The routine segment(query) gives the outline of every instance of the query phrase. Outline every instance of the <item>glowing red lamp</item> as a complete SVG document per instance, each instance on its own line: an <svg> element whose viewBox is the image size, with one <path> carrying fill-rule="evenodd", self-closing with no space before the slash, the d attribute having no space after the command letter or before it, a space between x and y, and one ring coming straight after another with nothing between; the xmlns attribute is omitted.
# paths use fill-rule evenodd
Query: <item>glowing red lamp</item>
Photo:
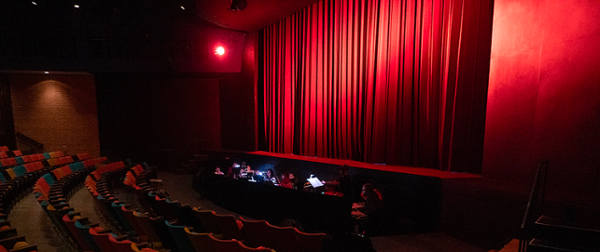
<svg viewBox="0 0 600 252"><path fill-rule="evenodd" d="M225 51L225 49L221 46L217 47L215 50L215 54L220 55L224 55Z"/></svg>

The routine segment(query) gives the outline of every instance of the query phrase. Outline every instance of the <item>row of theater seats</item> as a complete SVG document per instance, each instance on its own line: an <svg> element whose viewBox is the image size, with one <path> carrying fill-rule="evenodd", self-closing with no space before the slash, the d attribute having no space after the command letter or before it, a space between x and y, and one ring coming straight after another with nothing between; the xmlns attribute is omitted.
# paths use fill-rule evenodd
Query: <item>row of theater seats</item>
<svg viewBox="0 0 600 252"><path fill-rule="evenodd" d="M6 146L0 146L0 158L5 158L10 157L21 156L22 154L23 153L19 150L12 150L12 151Z"/></svg>
<svg viewBox="0 0 600 252"><path fill-rule="evenodd" d="M237 220L231 215L221 215L209 210L203 210L173 201L167 196L159 191L155 191L146 184L146 180L140 179L137 171L133 168L127 175L123 183L135 190L143 211L152 216L150 220L154 225L155 229L148 229L147 220L139 218L136 224L136 219L130 220L130 226L138 233L150 233L146 238L155 243L163 244L168 248L178 251L187 252L224 252L247 251L269 251L310 252L320 252L323 238L327 235L323 233L304 233L293 227L281 227L275 226L263 220ZM134 211L132 216L136 216L142 213ZM163 230L166 225L168 233Z"/></svg>
<svg viewBox="0 0 600 252"><path fill-rule="evenodd" d="M18 154L18 156L13 156L9 155L5 152L0 152L0 167L9 168L18 165L29 163L37 161L44 161L48 162L48 165L58 165L53 163L55 162L57 163L60 162L65 163L66 161L62 159L66 158L89 159L89 154L85 153L72 156L65 156L62 151L49 152L43 153L39 153L27 155L22 155L21 151L8 152L9 153Z"/></svg>
<svg viewBox="0 0 600 252"><path fill-rule="evenodd" d="M114 180L120 180L129 169L133 169L130 160L127 166L122 162L118 162L98 168L95 172L86 177L85 184L90 193L95 200L95 203L101 211L103 218L115 229L105 229L101 227L87 223L82 223L76 219L67 221L75 222L78 226L81 236L75 240L79 247L84 250L97 252L104 251L129 252L134 251L141 251L154 252L155 250L150 248L151 244L139 239L138 235L126 226L124 220L127 213L124 204L114 197L110 186ZM143 172L141 165L133 166ZM126 233L126 235L117 235L120 233Z"/></svg>
<svg viewBox="0 0 600 252"><path fill-rule="evenodd" d="M17 157L20 161L18 166L13 166L9 168L2 166L0 176L0 201L2 213L0 215L0 252L5 251L18 251L22 252L31 251L37 251L37 245L30 245L27 243L24 235L19 235L16 229L11 227L7 217L13 205L19 198L27 193L32 186L35 180L53 168L47 162L43 154L33 154L26 157L32 157L36 155L41 155L34 159L30 158L23 160L22 157ZM11 151L3 145L0 149L1 153L11 153L17 155L21 155L21 151ZM88 154L82 154L79 156L84 156ZM62 154L62 152L56 152ZM46 162L45 166L43 162Z"/></svg>

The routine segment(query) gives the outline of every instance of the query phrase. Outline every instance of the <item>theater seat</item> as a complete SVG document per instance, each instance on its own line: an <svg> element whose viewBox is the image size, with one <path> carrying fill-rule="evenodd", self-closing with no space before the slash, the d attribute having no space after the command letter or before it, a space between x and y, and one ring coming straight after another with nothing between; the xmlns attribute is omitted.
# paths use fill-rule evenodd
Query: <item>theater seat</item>
<svg viewBox="0 0 600 252"><path fill-rule="evenodd" d="M112 246L112 248L111 252L130 252L132 251L132 247L130 246L134 243L133 242L126 239L126 236L119 237L111 236L110 235L109 240Z"/></svg>
<svg viewBox="0 0 600 252"><path fill-rule="evenodd" d="M243 224L242 232L245 238L244 243L248 246L252 247L265 246L269 246L270 240L271 240L271 236L269 232L270 230L266 221L264 220L247 220L242 217L239 217Z"/></svg>
<svg viewBox="0 0 600 252"><path fill-rule="evenodd" d="M123 205L122 207L121 205L121 210L123 213L128 222L131 226L140 239L140 240L144 242L148 241L148 238L143 229L140 225L136 218L134 214L135 209L134 211L129 205Z"/></svg>
<svg viewBox="0 0 600 252"><path fill-rule="evenodd" d="M140 226L143 230L145 235L147 235L148 239L154 246L158 248L162 248L162 242L159 236L154 229L151 223L151 221L150 217L145 214L135 211L133 213Z"/></svg>
<svg viewBox="0 0 600 252"><path fill-rule="evenodd" d="M268 223L267 224L270 229L269 233L271 236L273 243L266 246L270 247L277 251L296 252L301 252L300 245L296 236L295 228L291 227L280 227L274 226Z"/></svg>
<svg viewBox="0 0 600 252"><path fill-rule="evenodd" d="M95 242L101 250L102 251L112 251L113 249L112 245L109 239L109 237L114 235L110 233L110 230L104 230L103 228L99 227L95 227L93 228L89 228L88 231L91 236Z"/></svg>
<svg viewBox="0 0 600 252"><path fill-rule="evenodd" d="M4 228L3 226L3 229L0 229L0 240L3 239L14 237L18 235L17 230L14 228Z"/></svg>
<svg viewBox="0 0 600 252"><path fill-rule="evenodd" d="M250 252L254 251L263 252L275 252L275 250L269 249L271 248L263 247L259 247L255 248L249 247L245 245L239 241L238 242L240 246L240 251L243 252Z"/></svg>
<svg viewBox="0 0 600 252"><path fill-rule="evenodd" d="M82 219L80 215L75 215L69 219L69 215L64 215L62 219L73 239L76 242L80 249L87 251L93 250L85 239L81 234L75 225L75 221Z"/></svg>
<svg viewBox="0 0 600 252"><path fill-rule="evenodd" d="M36 251L37 249L37 245L30 245L26 242L24 241L20 241L16 243L15 243L14 247L9 251L12 252L29 252Z"/></svg>
<svg viewBox="0 0 600 252"><path fill-rule="evenodd" d="M180 252L195 252L195 250L184 229L186 227L171 224L168 220L165 220L165 223L169 230Z"/></svg>
<svg viewBox="0 0 600 252"><path fill-rule="evenodd" d="M235 219L233 215L220 215L214 214L214 219L217 224L223 235L223 239L227 240L230 239L244 240L244 237L240 229L241 229L242 224Z"/></svg>
<svg viewBox="0 0 600 252"><path fill-rule="evenodd" d="M207 233L197 233L192 231L187 227L184 228L184 229L189 239L193 246L196 251L207 252L215 252L215 250L213 246L210 238Z"/></svg>
<svg viewBox="0 0 600 252"><path fill-rule="evenodd" d="M152 249L147 247L143 247L136 243L132 243L131 246L131 250L135 252L160 252L160 251Z"/></svg>
<svg viewBox="0 0 600 252"><path fill-rule="evenodd" d="M308 233L302 232L296 229L295 228L295 233L300 245L301 249L305 252L321 252L322 250L322 244L323 238L327 236L326 235L325 233Z"/></svg>
<svg viewBox="0 0 600 252"><path fill-rule="evenodd" d="M17 236L5 239L0 240L0 246L4 247L5 248L14 248L17 243L22 242L26 242L25 237L26 236L21 235L19 236Z"/></svg>
<svg viewBox="0 0 600 252"><path fill-rule="evenodd" d="M201 221L204 228L204 229L207 233L222 234L222 233L219 226L216 222L214 215L214 211L204 210L199 210L199 208L193 208L197 217Z"/></svg>
<svg viewBox="0 0 600 252"><path fill-rule="evenodd" d="M213 234L209 232L209 235L208 235L215 250L215 252L237 252L241 250L240 244L239 244L237 240L222 240L215 238Z"/></svg>

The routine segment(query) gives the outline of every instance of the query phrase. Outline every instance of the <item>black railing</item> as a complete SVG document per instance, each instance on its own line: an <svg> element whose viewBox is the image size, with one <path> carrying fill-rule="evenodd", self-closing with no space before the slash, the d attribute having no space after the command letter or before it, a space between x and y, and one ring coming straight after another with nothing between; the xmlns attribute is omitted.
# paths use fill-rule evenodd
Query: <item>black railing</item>
<svg viewBox="0 0 600 252"><path fill-rule="evenodd" d="M19 132L16 132L15 135L18 141L20 141L31 148L35 149L37 152L41 152L44 146L44 144L38 142L23 134Z"/></svg>
<svg viewBox="0 0 600 252"><path fill-rule="evenodd" d="M532 229L535 222L543 213L545 192L547 173L548 164L548 160L544 160L539 164L528 202L523 220L521 226L521 236L519 242L519 252L525 252L527 249L527 245L529 241L533 238Z"/></svg>

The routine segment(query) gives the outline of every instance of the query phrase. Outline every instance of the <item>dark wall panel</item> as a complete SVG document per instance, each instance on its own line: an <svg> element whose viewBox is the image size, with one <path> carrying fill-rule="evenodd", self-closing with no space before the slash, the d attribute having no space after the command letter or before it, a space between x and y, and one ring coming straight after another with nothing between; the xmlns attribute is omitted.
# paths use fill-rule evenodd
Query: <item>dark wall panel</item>
<svg viewBox="0 0 600 252"><path fill-rule="evenodd" d="M158 161L175 166L179 165L195 153L208 150L217 150L221 149L220 130L221 125L219 103L219 79L213 78L112 74L101 74L97 76L98 91L101 145L103 155L120 159L129 157L146 161ZM164 159L157 159L163 155Z"/></svg>

